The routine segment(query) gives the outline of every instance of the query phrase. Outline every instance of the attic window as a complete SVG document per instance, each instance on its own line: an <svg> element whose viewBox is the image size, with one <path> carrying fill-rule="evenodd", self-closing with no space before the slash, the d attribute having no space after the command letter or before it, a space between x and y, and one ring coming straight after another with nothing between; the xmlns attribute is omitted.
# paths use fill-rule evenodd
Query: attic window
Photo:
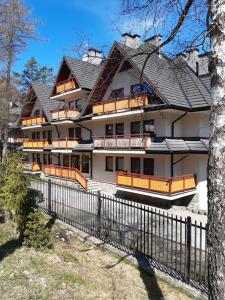
<svg viewBox="0 0 225 300"><path fill-rule="evenodd" d="M124 96L124 88L118 88L120 89L116 89L112 90L112 91L109 98L110 99L120 98Z"/></svg>
<svg viewBox="0 0 225 300"><path fill-rule="evenodd" d="M40 114L40 110L38 109L39 110L35 110L33 114L33 116L39 116Z"/></svg>
<svg viewBox="0 0 225 300"><path fill-rule="evenodd" d="M129 61L126 60L122 65L119 72L122 72L128 70L132 68L132 66L129 62Z"/></svg>

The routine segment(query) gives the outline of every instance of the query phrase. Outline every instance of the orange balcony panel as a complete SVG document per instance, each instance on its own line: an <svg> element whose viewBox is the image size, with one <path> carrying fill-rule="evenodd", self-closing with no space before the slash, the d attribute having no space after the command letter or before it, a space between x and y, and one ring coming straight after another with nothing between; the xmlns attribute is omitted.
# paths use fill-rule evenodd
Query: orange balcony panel
<svg viewBox="0 0 225 300"><path fill-rule="evenodd" d="M39 125L46 122L46 118L43 116L33 116L35 117L26 118L22 119L22 126L24 127L28 126Z"/></svg>
<svg viewBox="0 0 225 300"><path fill-rule="evenodd" d="M57 84L56 89L56 94L64 93L68 91L76 88L76 85L74 80L72 79L70 80L68 80Z"/></svg>
<svg viewBox="0 0 225 300"><path fill-rule="evenodd" d="M144 190L170 195L195 189L196 185L195 175L193 174L179 176L175 177L167 178L155 176L150 176L139 174L135 174L124 172L117 172L117 185Z"/></svg>
<svg viewBox="0 0 225 300"><path fill-rule="evenodd" d="M129 102L126 98L126 100L122 100L115 102L116 106L116 110L121 110L130 108L129 107Z"/></svg>
<svg viewBox="0 0 225 300"><path fill-rule="evenodd" d="M74 168L63 167L54 165L45 165L44 168L44 174L47 176L54 176L62 178L75 180L79 182L81 186L85 189L87 189L87 179L78 169Z"/></svg>
<svg viewBox="0 0 225 300"><path fill-rule="evenodd" d="M93 108L93 113L96 114L102 114L104 111L104 105L102 104L98 104L100 105L94 105Z"/></svg>
<svg viewBox="0 0 225 300"><path fill-rule="evenodd" d="M32 171L35 172L41 171L41 164L37 162L33 162L32 165Z"/></svg>
<svg viewBox="0 0 225 300"><path fill-rule="evenodd" d="M23 140L23 148L35 148L40 149L48 146L48 141L46 140L34 140L30 139L32 140Z"/></svg>

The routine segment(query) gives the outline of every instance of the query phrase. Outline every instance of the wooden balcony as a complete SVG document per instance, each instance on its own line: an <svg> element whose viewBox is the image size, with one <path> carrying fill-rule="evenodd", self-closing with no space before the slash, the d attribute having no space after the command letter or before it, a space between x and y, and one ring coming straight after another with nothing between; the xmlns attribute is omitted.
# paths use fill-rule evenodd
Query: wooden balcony
<svg viewBox="0 0 225 300"><path fill-rule="evenodd" d="M76 88L77 88L74 79L69 79L71 80L68 80L61 82L56 85L56 95L64 93L72 90Z"/></svg>
<svg viewBox="0 0 225 300"><path fill-rule="evenodd" d="M54 165L44 165L44 174L47 176L51 176L63 178L67 179L74 180L78 181L82 187L86 190L87 190L87 179L78 169L74 168L63 167Z"/></svg>
<svg viewBox="0 0 225 300"><path fill-rule="evenodd" d="M22 122L22 127L31 126L37 125L41 125L41 124L46 122L46 118L43 116L32 116L34 117L23 118L21 124Z"/></svg>
<svg viewBox="0 0 225 300"><path fill-rule="evenodd" d="M93 146L96 150L98 148L105 149L145 149L145 148L150 146L151 142L151 138L149 136L145 135L131 135L129 136L115 136L95 137L93 139Z"/></svg>
<svg viewBox="0 0 225 300"><path fill-rule="evenodd" d="M35 172L41 172L41 163L37 162L32 162L32 171Z"/></svg>
<svg viewBox="0 0 225 300"><path fill-rule="evenodd" d="M60 138L56 139L53 139L52 142L52 148L55 149L71 149L75 147L78 143L79 140L75 138Z"/></svg>
<svg viewBox="0 0 225 300"><path fill-rule="evenodd" d="M77 118L81 115L80 114L79 110L75 109L67 108L64 108L60 109L56 109L51 111L52 116L52 120L54 121L67 120L72 120Z"/></svg>
<svg viewBox="0 0 225 300"><path fill-rule="evenodd" d="M24 139L23 142L23 148L28 149L40 149L48 146L49 144L48 145L48 140L46 139L40 139L36 140L32 139Z"/></svg>
<svg viewBox="0 0 225 300"><path fill-rule="evenodd" d="M148 98L147 94L143 93L136 95L131 95L127 97L124 97L106 101L93 104L92 111L93 109L93 114L101 115L101 114L117 112L119 111L131 109L145 107L148 103Z"/></svg>
<svg viewBox="0 0 225 300"><path fill-rule="evenodd" d="M116 182L118 186L128 187L132 189L138 189L146 191L164 194L168 195L172 195L178 193L186 192L186 191L196 189L196 180L194 174L190 174L186 175L167 178L165 177L154 176L150 176L125 172L117 172L116 178Z"/></svg>

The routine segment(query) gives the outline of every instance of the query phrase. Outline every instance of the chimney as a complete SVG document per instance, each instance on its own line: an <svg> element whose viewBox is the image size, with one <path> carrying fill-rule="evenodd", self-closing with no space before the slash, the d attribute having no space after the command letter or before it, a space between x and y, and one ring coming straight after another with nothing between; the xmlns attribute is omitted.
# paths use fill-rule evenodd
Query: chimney
<svg viewBox="0 0 225 300"><path fill-rule="evenodd" d="M90 48L88 51L88 53L83 55L82 60L83 61L85 61L93 64L98 65L102 62L103 57L102 56L102 51L97 50L93 48Z"/></svg>
<svg viewBox="0 0 225 300"><path fill-rule="evenodd" d="M144 43L150 43L150 44L155 46L158 47L162 42L162 37L159 33L158 35L153 36L145 40L144 39Z"/></svg>
<svg viewBox="0 0 225 300"><path fill-rule="evenodd" d="M122 43L127 46L131 48L136 49L140 46L140 36L138 34L132 35L128 33L124 33L123 35L122 33Z"/></svg>
<svg viewBox="0 0 225 300"><path fill-rule="evenodd" d="M197 75L199 75L199 50L196 48L194 48L189 51L188 51L184 57L184 58L188 64Z"/></svg>

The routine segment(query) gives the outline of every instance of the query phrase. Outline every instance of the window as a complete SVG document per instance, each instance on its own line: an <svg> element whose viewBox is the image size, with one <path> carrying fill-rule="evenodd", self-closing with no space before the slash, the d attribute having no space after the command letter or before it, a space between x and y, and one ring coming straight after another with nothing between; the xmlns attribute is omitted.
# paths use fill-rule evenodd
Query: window
<svg viewBox="0 0 225 300"><path fill-rule="evenodd" d="M70 101L69 104L69 108L71 109L75 109L76 107L75 101L73 100L74 101Z"/></svg>
<svg viewBox="0 0 225 300"><path fill-rule="evenodd" d="M83 100L79 99L75 101L76 107L80 112L82 109L82 101Z"/></svg>
<svg viewBox="0 0 225 300"><path fill-rule="evenodd" d="M74 138L75 136L75 128L68 128L68 132L69 138Z"/></svg>
<svg viewBox="0 0 225 300"><path fill-rule="evenodd" d="M41 163L40 154L36 154L36 161L37 163Z"/></svg>
<svg viewBox="0 0 225 300"><path fill-rule="evenodd" d="M69 155L63 155L63 166L65 167L69 167Z"/></svg>
<svg viewBox="0 0 225 300"><path fill-rule="evenodd" d="M146 133L154 133L154 120L144 120L143 123L143 132Z"/></svg>
<svg viewBox="0 0 225 300"><path fill-rule="evenodd" d="M47 134L48 143L51 144L52 140L52 131L48 131Z"/></svg>
<svg viewBox="0 0 225 300"><path fill-rule="evenodd" d="M123 97L124 95L124 88L120 88L118 89L111 90L113 91L111 93L109 99L113 99Z"/></svg>
<svg viewBox="0 0 225 300"><path fill-rule="evenodd" d="M44 165L48 164L48 156L49 155L45 154L43 156L43 163Z"/></svg>
<svg viewBox="0 0 225 300"><path fill-rule="evenodd" d="M113 169L113 157L111 156L106 156L105 166L105 170L107 171L111 171L112 173Z"/></svg>
<svg viewBox="0 0 225 300"><path fill-rule="evenodd" d="M124 171L124 158L122 157L116 157L116 171Z"/></svg>
<svg viewBox="0 0 225 300"><path fill-rule="evenodd" d="M143 170L145 175L154 175L154 159L150 158L144 158L144 166Z"/></svg>
<svg viewBox="0 0 225 300"><path fill-rule="evenodd" d="M117 123L116 126L116 135L118 135L123 136L124 134L124 123Z"/></svg>
<svg viewBox="0 0 225 300"><path fill-rule="evenodd" d="M106 124L105 127L105 135L108 136L112 136L113 134L113 124Z"/></svg>
<svg viewBox="0 0 225 300"><path fill-rule="evenodd" d="M48 155L48 163L51 164L52 164L52 155Z"/></svg>
<svg viewBox="0 0 225 300"><path fill-rule="evenodd" d="M89 156L87 155L83 155L82 158L82 172L85 173L89 173Z"/></svg>
<svg viewBox="0 0 225 300"><path fill-rule="evenodd" d="M32 139L36 140L34 139L40 139L40 132L32 132Z"/></svg>
<svg viewBox="0 0 225 300"><path fill-rule="evenodd" d="M81 134L81 128L80 127L76 127L75 130L75 134L77 139L80 140L82 139Z"/></svg>
<svg viewBox="0 0 225 300"><path fill-rule="evenodd" d="M126 62L125 60L121 67L119 72L122 72L128 70L132 68L132 66L129 62L129 61L126 60Z"/></svg>
<svg viewBox="0 0 225 300"><path fill-rule="evenodd" d="M137 158L131 157L131 173L139 173L141 172L140 163L140 158Z"/></svg>
<svg viewBox="0 0 225 300"><path fill-rule="evenodd" d="M39 116L40 114L40 110L38 109L34 111L33 116Z"/></svg>
<svg viewBox="0 0 225 300"><path fill-rule="evenodd" d="M71 167L74 168L78 168L76 169L80 170L80 156L78 155L74 155L72 156L71 157Z"/></svg>
<svg viewBox="0 0 225 300"><path fill-rule="evenodd" d="M131 134L140 134L141 130L141 125L140 121L133 121L135 122L131 122L131 129L130 127Z"/></svg>
<svg viewBox="0 0 225 300"><path fill-rule="evenodd" d="M69 108L72 109L76 109L80 111L82 110L82 100L80 99L76 100L74 100L69 102Z"/></svg>

